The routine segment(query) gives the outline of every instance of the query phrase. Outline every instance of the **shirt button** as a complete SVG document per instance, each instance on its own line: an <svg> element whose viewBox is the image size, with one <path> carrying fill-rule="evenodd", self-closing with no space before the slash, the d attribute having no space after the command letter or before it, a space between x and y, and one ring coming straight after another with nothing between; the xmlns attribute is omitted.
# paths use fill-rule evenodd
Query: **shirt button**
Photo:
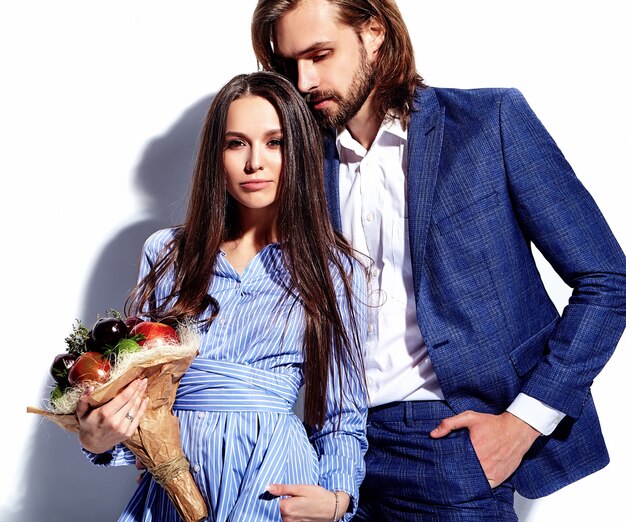
<svg viewBox="0 0 626 522"><path fill-rule="evenodd" d="M205 412L201 411L202 412L199 412L197 416L201 419L205 417Z"/></svg>
<svg viewBox="0 0 626 522"><path fill-rule="evenodd" d="M195 472L199 472L200 471L200 467L197 463L193 468Z"/></svg>
<svg viewBox="0 0 626 522"><path fill-rule="evenodd" d="M369 334L373 333L374 329L374 325L372 324L368 324L367 329L368 334Z"/></svg>
<svg viewBox="0 0 626 522"><path fill-rule="evenodd" d="M372 221L374 217L373 213L369 212L366 216L366 220L369 222L371 222Z"/></svg>
<svg viewBox="0 0 626 522"><path fill-rule="evenodd" d="M378 277L379 273L380 273L378 269L377 268L373 268L371 271L371 276L375 278Z"/></svg>
<svg viewBox="0 0 626 522"><path fill-rule="evenodd" d="M220 318L218 322L220 325L224 325L225 324L225 320L224 318Z"/></svg>

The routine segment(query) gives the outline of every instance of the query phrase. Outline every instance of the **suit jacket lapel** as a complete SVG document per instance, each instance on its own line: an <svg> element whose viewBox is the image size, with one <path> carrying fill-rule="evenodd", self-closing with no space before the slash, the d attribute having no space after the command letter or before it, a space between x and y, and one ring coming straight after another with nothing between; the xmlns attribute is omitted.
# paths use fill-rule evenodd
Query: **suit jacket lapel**
<svg viewBox="0 0 626 522"><path fill-rule="evenodd" d="M443 133L445 110L439 105L435 92L431 87L418 92L415 99L415 111L412 113L408 131L407 206L414 289L417 304L424 258L425 247L431 216L434 191L436 185Z"/></svg>
<svg viewBox="0 0 626 522"><path fill-rule="evenodd" d="M325 133L324 138L325 155L324 164L325 180L324 178L326 196L328 209L332 225L338 232L342 230L339 203L339 185L338 181L339 163L339 157L334 137Z"/></svg>

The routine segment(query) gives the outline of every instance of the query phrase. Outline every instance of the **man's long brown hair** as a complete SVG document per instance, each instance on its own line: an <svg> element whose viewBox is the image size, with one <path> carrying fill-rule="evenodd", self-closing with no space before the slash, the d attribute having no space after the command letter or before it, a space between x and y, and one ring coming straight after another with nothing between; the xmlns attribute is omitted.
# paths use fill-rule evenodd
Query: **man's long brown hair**
<svg viewBox="0 0 626 522"><path fill-rule="evenodd" d="M277 196L278 201L277 236L289 278L282 282L286 295L294 296L302 305L305 318L303 344L305 359L305 389L304 419L311 426L323 424L326 413L328 381L334 377L340 385L339 408L343 399L344 384L347 377L364 382L363 364L352 292L352 275L358 264L347 241L332 229L327 211L323 185L322 139L317 125L301 96L286 78L271 72L258 72L235 77L218 92L208 112L202 133L191 188L190 198L185 222L177 228L175 236L146 276L131 293L126 308L129 314L147 310L153 319L173 324L199 319L208 309L210 322L219 312L219 302L207 292L213 276L213 268L222 244L239 236L238 216L234 200L227 192L223 157L227 114L232 101L244 96L258 96L270 102L278 114L283 134L282 165ZM154 289L173 270L175 279L172 293L162 302L154 303ZM330 267L337 272L341 281L339 292L347 296L348 318L342 318Z"/></svg>
<svg viewBox="0 0 626 522"><path fill-rule="evenodd" d="M382 121L390 113L399 117L404 127L408 123L416 89L424 87L423 80L416 70L413 49L408 30L394 0L326 0L328 4L335 7L340 22L354 29L357 34L366 22L376 18L385 30L385 38L377 53L377 57L373 65L375 82L372 104L373 115ZM277 60L274 54L275 32L275 24L283 16L297 7L304 0L259 0L254 12L251 29L253 48L259 63L265 70L274 70L282 74L286 73L282 68L282 60Z"/></svg>

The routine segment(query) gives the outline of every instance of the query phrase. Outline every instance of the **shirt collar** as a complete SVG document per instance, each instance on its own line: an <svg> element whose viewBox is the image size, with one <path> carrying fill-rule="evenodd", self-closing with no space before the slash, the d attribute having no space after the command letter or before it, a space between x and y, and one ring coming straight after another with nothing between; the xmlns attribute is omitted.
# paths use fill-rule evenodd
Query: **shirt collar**
<svg viewBox="0 0 626 522"><path fill-rule="evenodd" d="M381 141L382 137L386 134L399 138L401 143L406 143L408 135L407 129L403 129L399 118L392 116L383 121L373 142L372 147L376 144ZM344 127L335 131L336 135L336 146L340 156L343 148L348 149L362 157L366 155L367 151L361 144L352 137L347 127Z"/></svg>

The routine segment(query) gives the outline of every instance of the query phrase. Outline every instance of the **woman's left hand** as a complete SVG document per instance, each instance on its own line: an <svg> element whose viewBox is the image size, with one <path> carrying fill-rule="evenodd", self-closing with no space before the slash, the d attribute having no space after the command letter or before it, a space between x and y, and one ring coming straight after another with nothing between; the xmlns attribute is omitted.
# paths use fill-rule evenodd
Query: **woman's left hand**
<svg viewBox="0 0 626 522"><path fill-rule="evenodd" d="M280 499L280 505L281 515L284 522L331 522L335 513L336 498L334 493L320 486L299 484L293 485L273 484L267 487L267 491L276 497L288 497ZM341 519L349 507L350 497L346 492L338 491L339 500L337 520Z"/></svg>

